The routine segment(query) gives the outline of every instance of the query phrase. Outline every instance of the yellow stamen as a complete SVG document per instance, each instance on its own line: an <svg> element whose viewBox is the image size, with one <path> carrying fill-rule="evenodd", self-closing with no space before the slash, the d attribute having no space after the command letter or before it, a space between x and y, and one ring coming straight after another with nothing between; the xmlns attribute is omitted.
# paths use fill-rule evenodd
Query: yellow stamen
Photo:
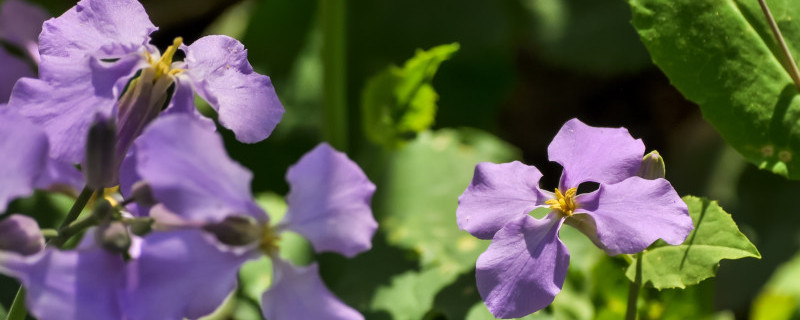
<svg viewBox="0 0 800 320"><path fill-rule="evenodd" d="M566 191L563 195L560 190L556 187L555 192L556 199L551 199L546 201L545 204L550 205L550 209L555 210L567 216L572 216L573 212L578 207L575 201L575 197L577 192L577 188L571 188Z"/></svg>
<svg viewBox="0 0 800 320"><path fill-rule="evenodd" d="M278 244L280 237L278 233L276 233L274 229L268 225L263 225L262 235L259 247L264 254L270 255L277 254L279 248Z"/></svg>
<svg viewBox="0 0 800 320"><path fill-rule="evenodd" d="M181 45L182 43L182 38L177 36L174 40L172 45L168 47L158 61L154 62L152 61L152 57L150 57L149 53L145 53L149 63L153 66L156 71L156 79L166 74L171 74L170 68L175 54Z"/></svg>

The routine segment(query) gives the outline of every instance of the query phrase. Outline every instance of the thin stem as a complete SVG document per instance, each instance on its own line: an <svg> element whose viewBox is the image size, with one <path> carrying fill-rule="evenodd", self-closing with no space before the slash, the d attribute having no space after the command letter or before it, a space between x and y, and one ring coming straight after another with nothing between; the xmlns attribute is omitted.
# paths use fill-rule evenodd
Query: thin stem
<svg viewBox="0 0 800 320"><path fill-rule="evenodd" d="M791 54L773 16L766 3L765 0L758 0L763 12L774 35L788 64L788 71L799 92L800 90L800 72Z"/></svg>
<svg viewBox="0 0 800 320"><path fill-rule="evenodd" d="M326 141L341 151L347 151L348 143L348 120L346 74L346 0L321 0L320 5L320 22L323 36L322 51L323 73L323 134Z"/></svg>
<svg viewBox="0 0 800 320"><path fill-rule="evenodd" d="M58 231L54 229L41 229L40 231L45 238L54 238L58 236Z"/></svg>
<svg viewBox="0 0 800 320"><path fill-rule="evenodd" d="M97 218L93 216L90 216L82 220L76 222L60 230L58 236L50 241L50 245L51 244L59 247L73 236L97 224Z"/></svg>
<svg viewBox="0 0 800 320"><path fill-rule="evenodd" d="M87 186L83 189L71 208L64 220L59 227L59 231L70 225L74 221L76 220L91 198L94 192L92 189Z"/></svg>
<svg viewBox="0 0 800 320"><path fill-rule="evenodd" d="M642 253L638 253L636 259L636 267L635 280L630 284L629 291L627 306L626 316L625 320L636 320L637 316L637 307L639 292L641 287L642 277Z"/></svg>
<svg viewBox="0 0 800 320"><path fill-rule="evenodd" d="M26 319L27 315L27 310L24 304L25 296L25 292L24 287L20 286L12 304L7 315L5 319L8 320L22 320Z"/></svg>

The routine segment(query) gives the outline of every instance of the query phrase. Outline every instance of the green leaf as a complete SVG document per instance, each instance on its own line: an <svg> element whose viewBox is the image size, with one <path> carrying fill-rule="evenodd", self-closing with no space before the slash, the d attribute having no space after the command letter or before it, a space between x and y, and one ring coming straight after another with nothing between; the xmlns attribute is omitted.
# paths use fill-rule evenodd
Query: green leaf
<svg viewBox="0 0 800 320"><path fill-rule="evenodd" d="M797 97L798 92L782 63L782 56L756 0L629 0L633 14L632 22L655 62L685 97L699 105L705 118L719 131L723 138L748 160L762 168L795 179L800 178L800 164L797 160L800 150L800 101ZM800 20L790 17L800 11L800 1L770 1L770 7L796 59L800 49Z"/></svg>
<svg viewBox="0 0 800 320"><path fill-rule="evenodd" d="M695 228L689 235L683 244L675 246L670 246L660 240L643 253L642 283L651 283L656 289L673 288L684 288L698 283L703 280L714 276L721 260L726 259L738 259L748 257L761 258L760 254L756 248L739 229L729 214L720 207L716 201L691 196L687 196L682 199L687 203ZM636 261L629 266L626 273L627 277L632 280L635 274Z"/></svg>
<svg viewBox="0 0 800 320"><path fill-rule="evenodd" d="M439 267L437 268L431 268L421 271L408 271L393 277L391 283L387 286L378 288L373 299L371 308L378 310L384 310L391 314L394 320L415 320L422 319L433 306L434 300L438 292L456 279L459 274L443 268Z"/></svg>
<svg viewBox="0 0 800 320"><path fill-rule="evenodd" d="M798 307L800 304L800 254L796 254L791 260L780 265L767 282L762 290L753 302L753 306L751 310L751 319L760 320L773 319L777 320L786 319L796 319L800 314Z"/></svg>
<svg viewBox="0 0 800 320"><path fill-rule="evenodd" d="M418 50L415 56L407 61L402 68L392 65L382 71L368 80L362 94L363 125L367 135L372 141L384 146L392 148L402 145L404 141L414 137L418 133L427 129L433 124L437 107L438 95L433 88L432 83L433 78L441 63L449 59L460 48L458 43L437 46L427 51Z"/></svg>

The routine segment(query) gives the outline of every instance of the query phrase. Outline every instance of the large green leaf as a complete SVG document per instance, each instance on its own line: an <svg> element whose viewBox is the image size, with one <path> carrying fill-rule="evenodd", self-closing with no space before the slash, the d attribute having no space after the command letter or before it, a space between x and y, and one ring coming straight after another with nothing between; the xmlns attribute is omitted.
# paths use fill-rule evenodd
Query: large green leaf
<svg viewBox="0 0 800 320"><path fill-rule="evenodd" d="M800 254L797 254L789 261L781 265L775 272L768 281L753 303L751 311L751 319L760 320L768 320L797 319L800 315L798 308L800 305Z"/></svg>
<svg viewBox="0 0 800 320"><path fill-rule="evenodd" d="M450 58L460 48L458 43L437 46L427 51L418 50L415 56L407 61L402 68L392 65L382 71L368 81L362 93L362 107L364 128L368 137L374 142L389 147L396 147L432 125L436 114L438 95L433 88L432 81L440 64Z"/></svg>
<svg viewBox="0 0 800 320"><path fill-rule="evenodd" d="M758 166L795 179L800 178L800 124L800 101L797 90L782 63L783 59L757 2L752 0L629 0L633 14L632 22L654 61L685 96L700 106L704 116L739 153ZM800 51L800 20L790 17L800 11L800 1L768 1L795 58Z"/></svg>
<svg viewBox="0 0 800 320"><path fill-rule="evenodd" d="M642 283L651 283L656 289L673 288L684 288L698 283L703 280L714 276L721 260L726 259L738 259L748 257L761 258L760 254L756 248L739 229L729 214L724 211L715 201L691 196L687 196L682 199L687 203L695 228L689 235L683 244L675 246L668 245L661 240L643 253L642 262ZM626 274L631 281L635 276L636 261L629 266Z"/></svg>

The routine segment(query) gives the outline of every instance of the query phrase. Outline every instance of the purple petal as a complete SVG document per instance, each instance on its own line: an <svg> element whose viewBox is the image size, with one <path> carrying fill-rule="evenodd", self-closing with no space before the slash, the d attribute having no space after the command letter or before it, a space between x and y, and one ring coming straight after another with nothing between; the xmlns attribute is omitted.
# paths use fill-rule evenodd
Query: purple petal
<svg viewBox="0 0 800 320"><path fill-rule="evenodd" d="M236 286L238 270L243 263L250 259L258 256L258 252L248 251L240 253L221 250L210 235L198 230L181 230L176 231L152 233L143 239L140 257L128 263L127 268L129 288L125 296L125 308L127 319L133 320L198 318L213 312Z"/></svg>
<svg viewBox="0 0 800 320"><path fill-rule="evenodd" d="M132 146L120 165L119 180L120 192L125 199L131 198L134 184L142 180L137 171L136 152L137 152L135 146ZM125 207L127 210L135 216L149 216L150 208L134 202Z"/></svg>
<svg viewBox="0 0 800 320"><path fill-rule="evenodd" d="M123 318L118 293L124 288L123 275L124 262L121 256L110 253L96 246L69 251L59 251L55 249L47 249L39 254L23 259L4 256L0 261L0 272L15 277L21 281L26 290L26 304L29 311L39 319L83 320L88 319L110 320ZM93 237L87 233L87 237Z"/></svg>
<svg viewBox="0 0 800 320"><path fill-rule="evenodd" d="M150 184L154 197L171 211L190 221L217 222L232 214L249 214L260 221L266 220L266 214L254 203L250 188L252 173L228 157L224 148L222 138L191 116L175 114L157 118L136 141L137 173Z"/></svg>
<svg viewBox="0 0 800 320"><path fill-rule="evenodd" d="M69 73L82 73L75 70L87 70L91 60L106 58L119 58L131 53L143 51L149 40L149 35L157 29L150 21L141 4L135 0L83 0L59 17L45 22L39 40L41 58L40 77L48 81L58 79L63 81L63 77L70 78Z"/></svg>
<svg viewBox="0 0 800 320"><path fill-rule="evenodd" d="M215 131L216 127L213 120L202 115L194 104L194 92L189 81L182 80L182 77L178 77L175 86L175 91L168 107L161 113L162 115L177 114L187 114L193 116L200 123L207 127L208 130Z"/></svg>
<svg viewBox="0 0 800 320"><path fill-rule="evenodd" d="M632 177L621 182L609 185L601 184L599 189L592 193L579 196L576 200L579 207L571 218L567 218L567 223L576 227L592 239L596 244L610 255L635 253L643 250L660 238L672 245L681 244L694 227L687 206L666 179L647 180L639 177Z"/></svg>
<svg viewBox="0 0 800 320"><path fill-rule="evenodd" d="M640 139L634 139L625 128L601 128L588 126L577 119L572 119L565 123L549 145L548 150L549 159L560 164L564 168L560 185L564 190L578 186L582 182L590 181L609 184L618 182L636 174L641 163L644 152L644 145Z"/></svg>
<svg viewBox="0 0 800 320"><path fill-rule="evenodd" d="M541 221L527 215L519 215L496 233L490 245L484 253L479 256L476 265L476 276L478 290L485 304L496 318L518 318L542 309L549 305L560 291L566 276L569 263L569 253L557 235L563 220L557 215L551 213Z"/></svg>
<svg viewBox="0 0 800 320"><path fill-rule="evenodd" d="M41 173L46 167L47 161L48 143L47 138L43 131L25 119L6 112L0 112L0 156L0 192L0 212L4 212L9 202L15 198L30 195Z"/></svg>
<svg viewBox="0 0 800 320"><path fill-rule="evenodd" d="M69 192L77 194L85 185L83 175L79 170L69 163L49 158L47 162L46 169L42 171L35 185L36 188L40 189L44 189L52 191Z"/></svg>
<svg viewBox="0 0 800 320"><path fill-rule="evenodd" d="M317 252L330 251L337 252L350 257L371 248L371 239L377 228L377 223L373 217L370 206L371 198L376 188L356 163L349 159L346 154L336 151L326 143L322 143L302 157L297 163L288 169L286 177L291 189L287 197L288 210L283 222L288 229L298 232L308 239Z"/></svg>
<svg viewBox="0 0 800 320"><path fill-rule="evenodd" d="M481 239L489 239L508 222L528 213L539 205L543 205L548 198L537 188L542 175L536 167L526 165L517 161L509 163L498 164L483 162L476 165L472 181L465 191L459 198L459 203L456 214L459 228L466 231Z"/></svg>
<svg viewBox="0 0 800 320"><path fill-rule="evenodd" d="M0 221L0 251L9 251L17 253L21 255L31 255L39 252L44 249L45 240L36 221L30 217L17 214L13 214Z"/></svg>
<svg viewBox="0 0 800 320"><path fill-rule="evenodd" d="M35 123L43 127L51 143L50 153L53 158L71 163L79 163L83 159L85 146L89 128L97 114L109 118L117 100L114 92L128 80L141 61L128 57L113 63L94 63L91 70L77 70L84 73L70 74L70 81L53 81L49 82L37 79L24 78L18 81L12 92L8 107L15 110Z"/></svg>
<svg viewBox="0 0 800 320"><path fill-rule="evenodd" d="M319 276L317 263L304 267L297 267L278 258L273 258L274 279L269 290L262 295L262 312L267 319L276 320L308 319L329 320L348 320L365 319L362 315L342 302L329 291Z"/></svg>
<svg viewBox="0 0 800 320"><path fill-rule="evenodd" d="M192 44L181 48L186 54L186 72L198 94L206 100L219 114L220 123L234 132L238 141L253 143L266 139L281 119L284 110L276 94L269 77L256 73L247 60L247 52L238 40L225 36L217 35L200 38Z"/></svg>
<svg viewBox="0 0 800 320"><path fill-rule="evenodd" d="M35 75L30 65L23 60L6 52L1 46L0 49L0 64L3 68L2 72L0 72L0 104L7 103L11 94L13 88L18 79L25 77L34 77Z"/></svg>
<svg viewBox="0 0 800 320"><path fill-rule="evenodd" d="M33 60L38 62L39 58L38 49L38 38L41 31L43 22L51 16L41 8L23 1L13 0L6 0L0 8L0 39L4 40L25 50L30 55Z"/></svg>

